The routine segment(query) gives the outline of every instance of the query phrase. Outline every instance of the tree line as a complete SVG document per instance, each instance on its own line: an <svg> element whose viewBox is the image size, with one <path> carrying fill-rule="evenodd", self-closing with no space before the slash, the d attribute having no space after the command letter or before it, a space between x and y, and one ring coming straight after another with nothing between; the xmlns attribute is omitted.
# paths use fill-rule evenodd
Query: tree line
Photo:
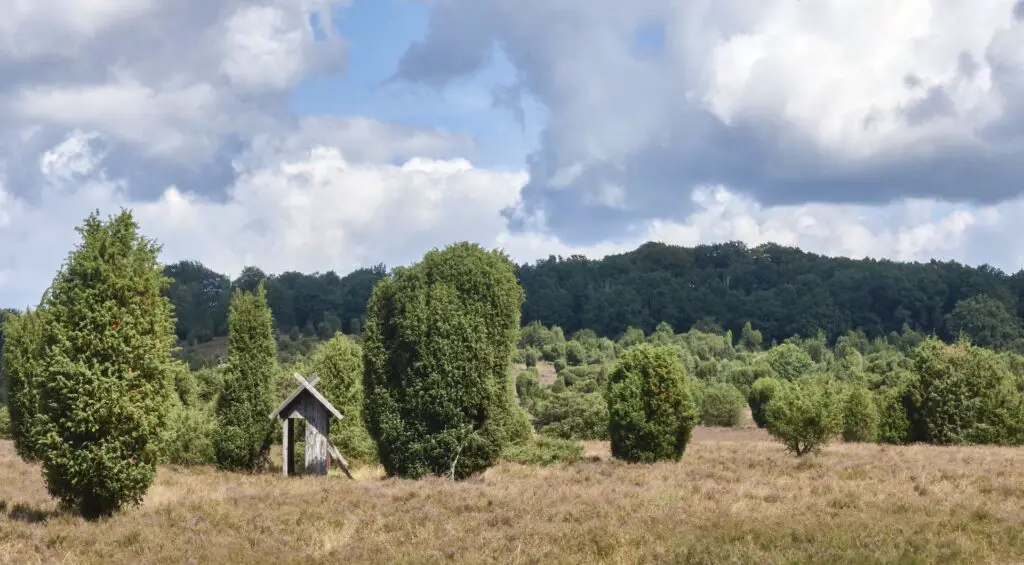
<svg viewBox="0 0 1024 565"><path fill-rule="evenodd" d="M1011 276L990 266L970 267L953 261L917 263L827 257L769 243L752 248L736 242L687 248L650 242L633 251L600 259L550 257L532 264L515 265L516 278L524 290L522 321L556 325L569 333L588 328L603 336L618 337L630 326L650 333L661 321L681 329L693 328L738 334L747 322L762 332L766 343L779 343L794 335L813 336L822 330L831 341L849 331L861 331L871 339L910 329L953 341L964 330L977 345L1002 350L1024 348L1020 323L1024 314L1024 270ZM227 334L227 307L233 287L251 291L263 280L278 334L326 338L338 331L359 335L373 286L389 273L382 263L341 276L333 272L306 274L291 271L273 276L249 266L233 281L192 260L167 265L164 273L173 280L167 292L177 314L176 333L180 339L197 344Z"/></svg>

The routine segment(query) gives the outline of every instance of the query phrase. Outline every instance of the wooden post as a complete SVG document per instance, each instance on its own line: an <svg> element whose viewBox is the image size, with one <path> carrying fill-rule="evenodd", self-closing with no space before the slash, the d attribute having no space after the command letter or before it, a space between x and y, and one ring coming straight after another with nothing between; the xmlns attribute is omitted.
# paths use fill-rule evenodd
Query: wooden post
<svg viewBox="0 0 1024 565"><path fill-rule="evenodd" d="M328 466L327 429L328 413L326 409L318 403L314 402L312 396L308 396L305 413L306 417L305 450L305 473L311 475L327 475Z"/></svg>
<svg viewBox="0 0 1024 565"><path fill-rule="evenodd" d="M284 418L282 422L282 472L285 477L294 474L294 423L292 418Z"/></svg>

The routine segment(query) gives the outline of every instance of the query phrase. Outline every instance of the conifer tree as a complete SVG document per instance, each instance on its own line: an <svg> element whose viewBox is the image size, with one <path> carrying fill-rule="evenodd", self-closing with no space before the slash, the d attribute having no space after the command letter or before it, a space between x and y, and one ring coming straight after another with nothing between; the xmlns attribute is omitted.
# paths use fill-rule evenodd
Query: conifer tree
<svg viewBox="0 0 1024 565"><path fill-rule="evenodd" d="M267 463L275 423L267 417L273 409L273 395L277 360L272 315L267 303L264 285L261 281L252 294L237 288L232 297L229 313L227 372L223 390L218 398L216 409L218 426L214 441L216 463L221 469L255 471Z"/></svg>
<svg viewBox="0 0 1024 565"><path fill-rule="evenodd" d="M65 505L90 518L111 514L125 505L140 503L153 480L168 397L173 394L172 349L175 340L172 307L163 293L168 283L157 261L160 246L138 234L138 225L129 211L123 211L103 223L95 212L77 230L83 239L59 271L43 301L39 323L43 350L38 381L34 387L39 395L38 437L33 451L41 459L48 491Z"/></svg>
<svg viewBox="0 0 1024 565"><path fill-rule="evenodd" d="M10 422L10 433L13 438L16 452L24 460L30 462L38 461L35 444L38 439L38 384L42 360L42 337L38 311L29 310L22 314L8 314L3 329L4 338L2 363Z"/></svg>
<svg viewBox="0 0 1024 565"><path fill-rule="evenodd" d="M462 479L493 465L506 445L520 439L523 419L511 410L521 410L514 398L507 371L518 335L523 292L516 279L514 266L507 256L497 251L489 252L474 244L460 243L429 252L417 266L396 269L393 277L382 279L374 288L364 327L365 409L367 427L377 443L380 459L388 475L415 478L430 474Z"/></svg>

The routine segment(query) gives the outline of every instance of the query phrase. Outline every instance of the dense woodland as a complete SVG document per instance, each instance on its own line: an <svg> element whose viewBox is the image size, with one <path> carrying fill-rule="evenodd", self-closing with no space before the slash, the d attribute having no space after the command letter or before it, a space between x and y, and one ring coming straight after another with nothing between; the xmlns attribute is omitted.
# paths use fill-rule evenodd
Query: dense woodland
<svg viewBox="0 0 1024 565"><path fill-rule="evenodd" d="M615 339L631 326L650 332L663 320L675 328L739 333L746 322L761 331L767 343L824 332L830 342L849 331L861 331L870 339L910 329L951 341L964 329L977 345L999 349L1020 349L1020 330L1024 309L1024 270L1011 276L987 265L975 268L952 262L912 263L827 257L772 244L749 248L739 242L688 248L650 242L629 253L593 260L580 256L551 258L515 268L525 294L521 321L555 325L570 333L586 328ZM333 272L310 274L290 272L270 276L250 266L234 282L194 261L167 265L166 274L174 280L168 293L176 309L178 338L197 344L226 334L227 310L232 286L251 291L264 278L277 332L287 335L327 338L337 331L359 335L373 285L388 273L384 264L340 276Z"/></svg>

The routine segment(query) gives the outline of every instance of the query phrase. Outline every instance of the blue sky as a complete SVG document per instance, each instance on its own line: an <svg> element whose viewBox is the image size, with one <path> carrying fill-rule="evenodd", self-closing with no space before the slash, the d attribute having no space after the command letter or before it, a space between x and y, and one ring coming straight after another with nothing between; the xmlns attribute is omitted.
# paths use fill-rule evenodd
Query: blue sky
<svg viewBox="0 0 1024 565"><path fill-rule="evenodd" d="M347 69L343 74L309 77L296 87L290 96L290 106L298 116L313 116L327 114L368 116L383 121L469 133L476 139L479 147L470 160L478 167L522 168L527 151L537 144L544 109L531 97L525 103L525 127L520 126L509 111L492 105L492 92L495 87L513 82L516 72L500 49L495 49L490 66L471 76L455 80L443 90L393 79L400 57L412 43L423 38L426 33L430 11L427 4L405 0L356 0L335 19L335 25L350 45Z"/></svg>
<svg viewBox="0 0 1024 565"><path fill-rule="evenodd" d="M824 254L909 260L950 259L1017 272L1024 264L1018 242L1024 207L1024 0L916 0L814 0L642 0L127 0L117 2L25 2L6 12L0 39L0 304L23 306L35 303L78 238L74 228L91 212L133 209L144 233L163 244L162 261L196 260L232 277L251 264L270 272L336 270L415 261L431 249L464 239L503 249L522 262L554 255L620 253L652 240L682 245L738 240L754 246L768 241ZM522 101L523 125L507 102L517 91Z"/></svg>

